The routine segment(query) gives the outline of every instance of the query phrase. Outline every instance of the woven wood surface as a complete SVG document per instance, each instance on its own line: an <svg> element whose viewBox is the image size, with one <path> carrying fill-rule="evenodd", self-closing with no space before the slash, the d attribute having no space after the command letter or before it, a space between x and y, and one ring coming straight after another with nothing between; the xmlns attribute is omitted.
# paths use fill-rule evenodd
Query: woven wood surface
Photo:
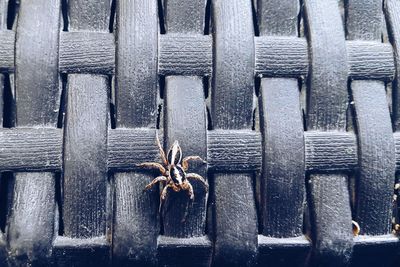
<svg viewBox="0 0 400 267"><path fill-rule="evenodd" d="M389 266L400 266L400 242L395 229L399 222L397 172L400 166L400 0L61 0L0 0L0 266ZM190 164L190 171L208 178L209 192L198 182L193 181L195 199L189 206L187 192L170 193L159 214L159 187L144 192L145 186L159 174L137 167L142 162L160 162L157 135L166 151L178 139L184 155L197 155L206 160L208 164ZM352 220L360 226L360 235L353 235Z"/></svg>

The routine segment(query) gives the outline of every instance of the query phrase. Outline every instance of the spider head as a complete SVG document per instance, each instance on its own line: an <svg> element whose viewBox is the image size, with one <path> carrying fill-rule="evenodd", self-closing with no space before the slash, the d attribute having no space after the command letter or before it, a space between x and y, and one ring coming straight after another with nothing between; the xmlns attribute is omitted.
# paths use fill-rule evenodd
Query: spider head
<svg viewBox="0 0 400 267"><path fill-rule="evenodd" d="M180 147L178 141L175 141L169 150L167 155L167 159L170 165L175 165L180 164L180 163L182 159L182 152Z"/></svg>
<svg viewBox="0 0 400 267"><path fill-rule="evenodd" d="M170 170L170 176L173 182L176 186L181 187L183 183L186 179L186 175L184 171L180 165L175 165L177 166L172 166Z"/></svg>

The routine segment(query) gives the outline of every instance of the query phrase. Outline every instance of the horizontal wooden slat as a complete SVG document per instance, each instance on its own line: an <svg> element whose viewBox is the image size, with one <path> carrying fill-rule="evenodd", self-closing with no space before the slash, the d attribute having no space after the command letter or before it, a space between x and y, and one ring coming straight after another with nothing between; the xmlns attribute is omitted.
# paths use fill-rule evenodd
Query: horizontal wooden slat
<svg viewBox="0 0 400 267"><path fill-rule="evenodd" d="M261 153L261 137L259 133L253 131L243 130L214 130L208 132L208 153L207 157L209 170L226 172L235 171L246 171L259 170L261 167L262 154Z"/></svg>
<svg viewBox="0 0 400 267"><path fill-rule="evenodd" d="M113 34L98 32L61 32L60 39L60 45L59 64L60 72L71 73L93 73L110 74L114 73L115 63L115 47Z"/></svg>
<svg viewBox="0 0 400 267"><path fill-rule="evenodd" d="M305 146L306 170L311 171L323 172L326 171L351 171L356 168L358 163L357 148L357 143L355 135L351 133L341 132L329 132L307 131L305 134Z"/></svg>
<svg viewBox="0 0 400 267"><path fill-rule="evenodd" d="M14 70L14 56L15 38L15 34L13 31L9 30L2 30L0 33L0 72L13 72Z"/></svg>
<svg viewBox="0 0 400 267"><path fill-rule="evenodd" d="M211 36L205 35L199 35L167 34L160 36L159 53L159 74L164 75L196 75L201 76L206 75L210 75L212 70L212 40Z"/></svg>
<svg viewBox="0 0 400 267"><path fill-rule="evenodd" d="M255 55L256 59L255 64L255 69L256 73L266 77L293 77L306 76L308 71L308 59L307 42L304 38L291 37L263 36L261 37L255 37Z"/></svg>
<svg viewBox="0 0 400 267"><path fill-rule="evenodd" d="M61 129L47 128L14 128L10 129L4 128L0 130L0 171L50 171L61 170L62 166L62 133Z"/></svg>
<svg viewBox="0 0 400 267"><path fill-rule="evenodd" d="M109 130L108 139L108 167L118 171L137 170L136 164L152 161L161 162L159 156L159 151L156 142L156 131L148 129L136 129L118 128L116 129Z"/></svg>
<svg viewBox="0 0 400 267"><path fill-rule="evenodd" d="M393 51L391 45L372 41L346 41L347 47L349 70L349 76L355 79L369 79L392 80L395 74L394 59Z"/></svg>
<svg viewBox="0 0 400 267"><path fill-rule="evenodd" d="M188 238L177 238L160 235L158 239L158 246L159 266L197 266L195 267L204 266L210 266L212 253L212 244L208 237L204 236Z"/></svg>

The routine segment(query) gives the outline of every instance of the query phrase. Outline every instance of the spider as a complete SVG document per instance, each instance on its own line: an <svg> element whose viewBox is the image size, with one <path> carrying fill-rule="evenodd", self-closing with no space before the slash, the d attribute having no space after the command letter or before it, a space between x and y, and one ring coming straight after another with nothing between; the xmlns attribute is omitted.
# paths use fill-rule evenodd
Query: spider
<svg viewBox="0 0 400 267"><path fill-rule="evenodd" d="M186 173L189 167L189 161L201 161L207 163L200 156L188 156L182 159L182 152L178 141L175 141L167 153L167 158L157 135L157 143L159 150L162 163L152 162L145 162L137 165L137 166L151 169L156 169L160 171L161 175L152 180L152 182L147 185L144 190L148 190L158 183L162 182L164 186L160 196L160 205L159 209L161 212L161 207L166 198L169 187L175 192L183 191L187 191L191 201L194 201L194 191L189 179L197 180L201 182L205 188L206 192L208 192L208 185L204 178L198 174L194 173Z"/></svg>

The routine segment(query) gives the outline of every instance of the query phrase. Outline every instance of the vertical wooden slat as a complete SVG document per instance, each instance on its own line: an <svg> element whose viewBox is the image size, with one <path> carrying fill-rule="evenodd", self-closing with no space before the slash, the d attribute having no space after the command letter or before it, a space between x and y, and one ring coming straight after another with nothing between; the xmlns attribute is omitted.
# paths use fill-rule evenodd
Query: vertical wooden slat
<svg viewBox="0 0 400 267"><path fill-rule="evenodd" d="M154 130L154 146L156 146L156 127L158 87L157 66L158 32L158 13L157 0L146 1L132 0L125 1L120 0L116 2L116 76L115 82L116 98L116 128L134 128L147 127ZM159 232L158 207L158 190L143 192L144 187L154 178L154 173L144 172L119 172L114 174L114 208L113 231L113 263L119 266L152 266L156 264L157 244L157 237ZM146 161L155 161L150 158Z"/></svg>
<svg viewBox="0 0 400 267"><path fill-rule="evenodd" d="M58 63L58 48L60 1L50 1L40 0L38 1L24 1L20 3L17 28L16 43L16 52L15 84L17 109L16 114L16 121L17 127L35 126L40 127L56 127L57 122L60 92L59 88ZM15 173L14 194L11 214L8 227L8 238L10 253L13 263L17 265L44 264L49 255L53 236L55 204L55 178L53 173Z"/></svg>
<svg viewBox="0 0 400 267"><path fill-rule="evenodd" d="M63 177L64 185L63 213L64 231L64 236L75 238L87 238L105 235L106 190L107 186L107 170L106 162L107 154L108 100L108 88L107 77L83 74L73 74L68 76L67 97L68 101L65 124L65 130L64 173ZM108 31L108 27L110 12L110 1L81 1L77 0L68 2L69 22L69 31Z"/></svg>
<svg viewBox="0 0 400 267"><path fill-rule="evenodd" d="M314 0L305 0L304 3L310 53L311 65L308 85L307 100L307 130L330 131L346 131L346 111L348 103L347 80L348 76L346 51L343 26L337 1L333 0L322 1ZM321 266L343 266L349 263L351 257L353 242L351 223L350 199L348 190L347 175L343 173L324 174L316 172L310 175L308 182L310 205L313 228L315 249L314 254L316 259Z"/></svg>
<svg viewBox="0 0 400 267"><path fill-rule="evenodd" d="M251 1L243 0L217 0L212 2L214 33L214 72L212 85L211 114L214 129L251 129L252 123L254 87L254 33ZM255 203L255 197L253 189L253 173L222 173L213 175L215 204L214 212L215 254L215 265L220 266L224 265L237 266L248 266L254 262L257 248L257 217Z"/></svg>
<svg viewBox="0 0 400 267"><path fill-rule="evenodd" d="M360 234L368 236L387 235L391 233L392 207L395 178L395 150L391 120L384 81L373 81L362 80L351 82L351 92L353 97L356 119L356 126L359 149L360 171L357 177L355 214L354 218L360 226L361 230ZM383 26L383 0L370 0L366 1L350 0L346 4L346 13L347 39L354 40L374 41L378 43L382 43ZM388 247L384 258L377 256L382 254L376 251L375 246L356 246L353 261L355 265L374 266L379 265L383 266L388 265L393 259L394 251Z"/></svg>

